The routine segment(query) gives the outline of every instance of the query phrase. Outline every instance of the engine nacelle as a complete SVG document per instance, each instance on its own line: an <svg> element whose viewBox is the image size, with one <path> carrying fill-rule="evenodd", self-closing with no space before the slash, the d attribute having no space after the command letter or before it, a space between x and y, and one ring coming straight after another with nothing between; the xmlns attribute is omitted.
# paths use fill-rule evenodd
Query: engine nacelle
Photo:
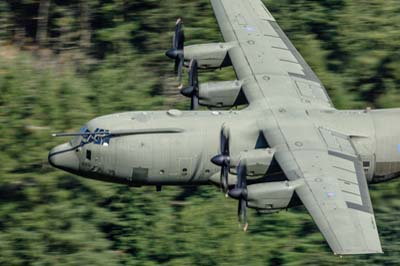
<svg viewBox="0 0 400 266"><path fill-rule="evenodd" d="M230 172L236 175L236 168L241 160L244 159L246 160L247 174L248 179L253 179L261 177L265 175L270 167L273 161L275 150L268 148L266 149L260 149L245 151L241 152L238 156L232 156L230 164L231 168Z"/></svg>
<svg viewBox="0 0 400 266"><path fill-rule="evenodd" d="M248 207L256 209L262 212L275 212L292 207L291 203L295 194L295 187L289 182L273 182L269 183L263 183L251 185L247 186L248 194Z"/></svg>
<svg viewBox="0 0 400 266"><path fill-rule="evenodd" d="M196 59L198 64L199 68L206 69L215 69L224 67L231 66L231 62L228 55L228 51L235 45L228 43L211 43L209 44L203 44L187 46L184 47L184 58L186 63L193 59Z"/></svg>
<svg viewBox="0 0 400 266"><path fill-rule="evenodd" d="M199 104L204 106L213 107L230 107L244 104L248 103L242 91L243 82L239 81L227 81L225 82L213 82L200 84L199 89Z"/></svg>

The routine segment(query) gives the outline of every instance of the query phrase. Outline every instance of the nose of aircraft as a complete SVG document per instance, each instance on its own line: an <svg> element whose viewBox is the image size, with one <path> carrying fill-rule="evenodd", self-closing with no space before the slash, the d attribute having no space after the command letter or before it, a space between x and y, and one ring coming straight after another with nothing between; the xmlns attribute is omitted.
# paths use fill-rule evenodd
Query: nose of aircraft
<svg viewBox="0 0 400 266"><path fill-rule="evenodd" d="M69 171L78 171L79 169L79 160L76 154L75 150L69 143L65 143L56 147L51 150L48 156L48 160L50 164L54 167L64 170Z"/></svg>

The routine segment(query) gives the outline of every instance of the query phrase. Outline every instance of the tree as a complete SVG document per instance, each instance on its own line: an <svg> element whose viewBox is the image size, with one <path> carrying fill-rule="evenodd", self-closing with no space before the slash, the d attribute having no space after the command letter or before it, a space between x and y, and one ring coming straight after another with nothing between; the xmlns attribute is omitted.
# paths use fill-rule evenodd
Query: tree
<svg viewBox="0 0 400 266"><path fill-rule="evenodd" d="M43 47L47 45L48 39L48 26L50 11L50 4L51 4L50 0L40 0L39 2L38 15L38 21L37 26L36 39L39 45Z"/></svg>

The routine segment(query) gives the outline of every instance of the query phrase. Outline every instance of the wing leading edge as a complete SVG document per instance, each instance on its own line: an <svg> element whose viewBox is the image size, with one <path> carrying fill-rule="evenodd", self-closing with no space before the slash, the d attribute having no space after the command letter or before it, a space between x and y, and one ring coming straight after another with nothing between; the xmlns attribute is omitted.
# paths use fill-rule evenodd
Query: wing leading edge
<svg viewBox="0 0 400 266"><path fill-rule="evenodd" d="M298 99L307 104L314 104L326 107L334 107L322 83L287 37L263 3L259 0L211 0L216 17L225 41L236 44L228 52L238 77L245 82L244 87L245 93L250 102L262 98L278 98L283 97L287 100L293 98Z"/></svg>

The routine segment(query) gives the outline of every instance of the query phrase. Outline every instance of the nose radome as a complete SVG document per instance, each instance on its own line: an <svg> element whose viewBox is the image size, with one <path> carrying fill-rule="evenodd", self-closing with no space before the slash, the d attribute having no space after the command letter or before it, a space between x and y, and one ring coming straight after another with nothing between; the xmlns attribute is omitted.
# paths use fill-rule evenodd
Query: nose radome
<svg viewBox="0 0 400 266"><path fill-rule="evenodd" d="M65 143L56 147L51 150L48 156L48 160L50 164L54 167L64 170L69 171L77 171L79 167L79 160L75 152L75 150L69 143Z"/></svg>

